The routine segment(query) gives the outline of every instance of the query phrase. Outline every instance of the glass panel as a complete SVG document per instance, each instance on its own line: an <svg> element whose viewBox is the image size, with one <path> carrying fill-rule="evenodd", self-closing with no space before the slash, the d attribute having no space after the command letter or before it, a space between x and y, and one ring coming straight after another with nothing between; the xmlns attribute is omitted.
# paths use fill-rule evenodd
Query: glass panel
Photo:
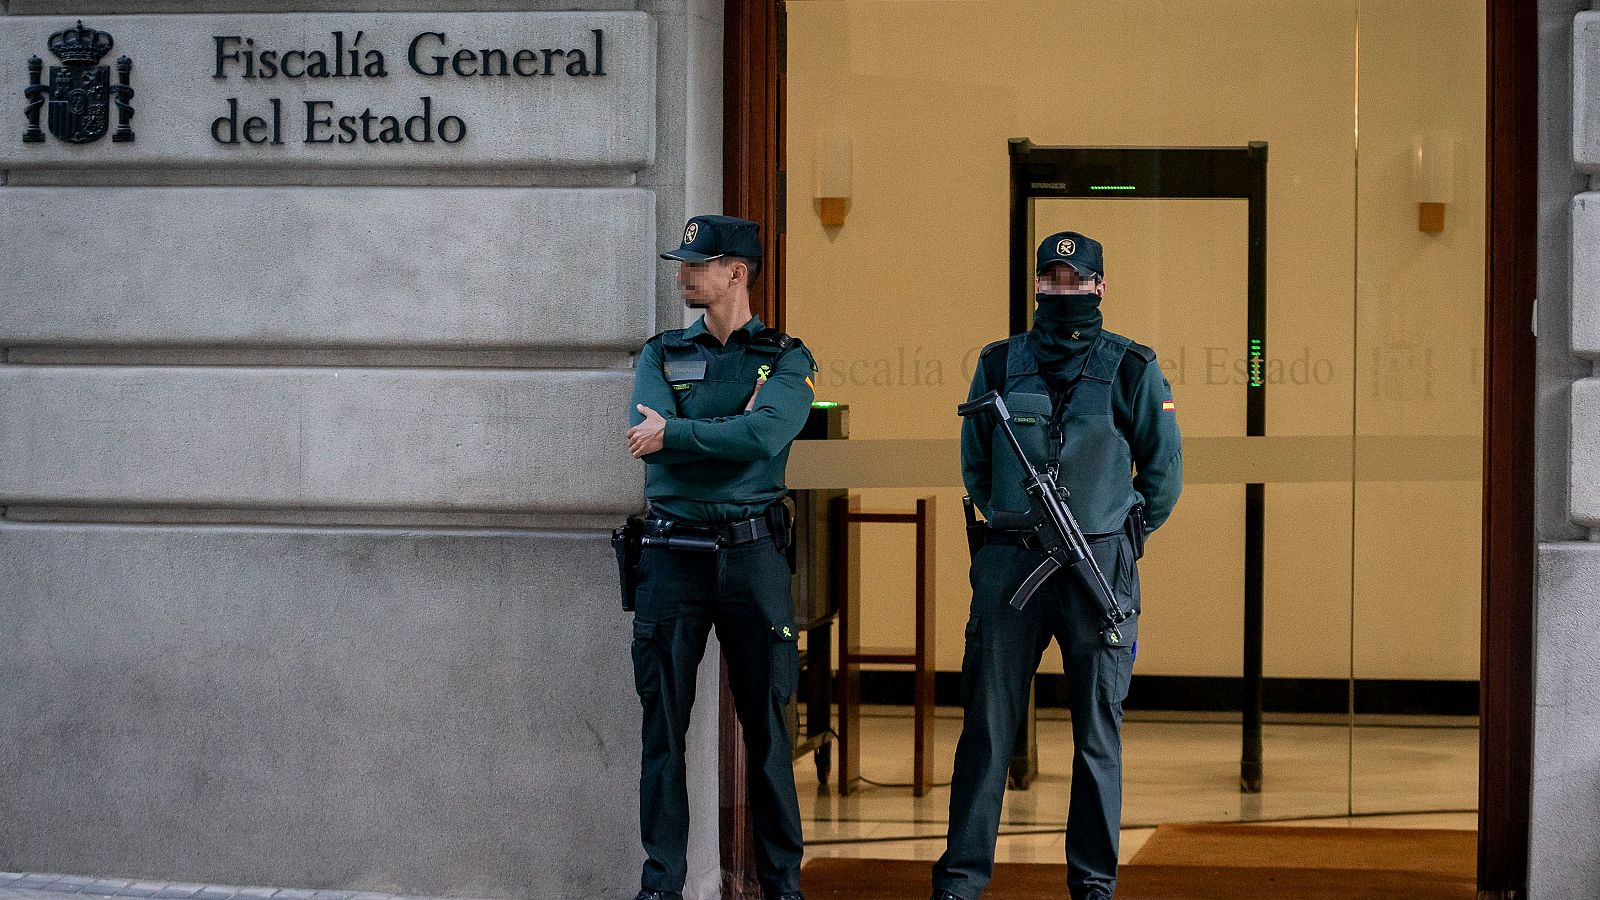
<svg viewBox="0 0 1600 900"><path fill-rule="evenodd" d="M1482 374L1485 219L1485 9L1482 0L1361 3L1362 22L1357 330L1358 348L1355 592L1353 673L1357 683L1352 806L1357 813L1476 809L1481 547ZM1423 223L1420 203L1437 203L1443 221Z"/></svg>
<svg viewBox="0 0 1600 900"><path fill-rule="evenodd" d="M1236 468L1219 469L1218 460L1252 455L1255 480L1266 482L1264 671L1275 683L1312 680L1335 687L1298 696L1270 691L1272 715L1263 729L1265 788L1260 795L1238 793L1240 717L1146 708L1137 696L1128 731L1124 815L1129 823L1229 818L1276 819L1345 813L1348 754L1344 683L1349 667L1349 442L1338 431L1349 428L1348 363L1349 307L1348 298L1324 293L1318 303L1297 302L1292 293L1269 291L1266 371L1269 437L1304 437L1285 451L1246 437L1247 204L1241 200L1040 200L1035 229L1041 236L1072 227L1095 236L1107 246L1108 273L1105 327L1151 344L1173 388L1185 439L1185 491L1179 508L1140 565L1146 599L1138 673L1151 686L1175 689L1238 677L1241 671L1245 556L1243 479ZM1177 778L1162 774L1198 734L1210 755ZM1173 739L1180 743L1142 767L1146 739ZM1295 260L1271 255L1269 288L1279 282L1272 262L1293 270Z"/></svg>

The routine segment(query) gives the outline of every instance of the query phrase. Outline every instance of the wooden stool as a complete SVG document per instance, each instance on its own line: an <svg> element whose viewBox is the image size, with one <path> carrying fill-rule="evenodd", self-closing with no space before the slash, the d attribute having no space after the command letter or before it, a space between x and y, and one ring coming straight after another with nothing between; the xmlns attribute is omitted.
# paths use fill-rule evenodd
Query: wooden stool
<svg viewBox="0 0 1600 900"><path fill-rule="evenodd" d="M914 669L914 757L913 796L926 796L932 785L935 704L934 689L935 556L934 551L935 497L919 498L913 513L869 513L859 511L860 497L836 498L831 506L834 520L836 595L839 599L840 646L839 713L838 735L839 755L838 785L841 796L851 793L860 777L860 667L864 664L911 665ZM850 526L860 523L914 524L916 531L915 611L915 645L910 652L894 649L865 649L860 646L859 574L853 569L853 553L860 545Z"/></svg>

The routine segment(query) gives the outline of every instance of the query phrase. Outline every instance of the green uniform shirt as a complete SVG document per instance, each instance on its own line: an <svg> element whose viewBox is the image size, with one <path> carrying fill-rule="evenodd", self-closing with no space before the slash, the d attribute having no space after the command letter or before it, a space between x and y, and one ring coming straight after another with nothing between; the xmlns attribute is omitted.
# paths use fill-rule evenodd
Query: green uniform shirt
<svg viewBox="0 0 1600 900"><path fill-rule="evenodd" d="M1147 361L1135 352L1123 353L1112 388L1112 420L1129 444L1134 468L1132 485L1144 503L1147 532L1152 532L1165 522L1175 506L1182 489L1181 443L1171 388L1154 360ZM992 494L993 430L975 417L962 421L961 444L964 483L978 508L988 516ZM1006 380L1003 354L989 352L1005 346L1003 341L984 351L968 397L974 399L992 389L1003 390Z"/></svg>
<svg viewBox="0 0 1600 900"><path fill-rule="evenodd" d="M684 330L664 332L646 343L637 357L629 425L644 421L637 404L652 408L666 419L663 450L647 455L646 495L656 515L701 523L722 523L754 517L786 492L784 477L790 445L806 422L813 396L815 364L809 352L798 341L781 355L752 346L751 339L765 327L756 316L721 344L706 330L703 317ZM664 339L691 343L695 363L669 373ZM745 411L763 366L770 370L752 409Z"/></svg>

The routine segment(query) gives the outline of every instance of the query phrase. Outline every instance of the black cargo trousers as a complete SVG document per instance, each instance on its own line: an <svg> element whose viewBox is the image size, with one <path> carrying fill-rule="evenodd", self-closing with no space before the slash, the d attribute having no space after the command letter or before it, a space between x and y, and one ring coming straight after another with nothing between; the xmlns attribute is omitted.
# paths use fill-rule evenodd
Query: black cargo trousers
<svg viewBox="0 0 1600 900"><path fill-rule="evenodd" d="M979 549L971 568L973 599L967 629L961 680L964 721L954 764L947 850L934 867L933 886L966 900L978 900L990 881L1010 759L1036 671L1052 636L1061 647L1068 684L1074 751L1066 839L1069 892L1074 900L1112 896L1115 887L1122 798L1122 705L1129 689L1137 636L1137 616L1122 625L1120 645L1104 638L1104 619L1094 599L1064 569L1050 578L1020 611L1008 605L1013 592L1045 556L1041 551L992 542ZM1139 610L1139 588L1133 542L1125 532L1090 537L1091 550L1125 610Z"/></svg>
<svg viewBox="0 0 1600 900"><path fill-rule="evenodd" d="M730 684L747 751L750 802L756 840L758 877L768 898L798 890L803 841L785 708L798 682L797 634L791 597L791 572L784 556L769 537L712 552L644 548L641 557L632 644L636 688L643 708L640 796L641 837L647 856L640 883L646 889L681 893L685 881L689 814L685 769L685 738L695 697L696 678L710 631L715 630L728 666Z"/></svg>

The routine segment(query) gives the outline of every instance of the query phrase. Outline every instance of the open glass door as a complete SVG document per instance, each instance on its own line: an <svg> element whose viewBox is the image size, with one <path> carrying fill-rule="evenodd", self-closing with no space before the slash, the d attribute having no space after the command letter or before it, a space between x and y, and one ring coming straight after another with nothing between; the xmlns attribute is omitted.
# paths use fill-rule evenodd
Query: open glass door
<svg viewBox="0 0 1600 900"><path fill-rule="evenodd" d="M1483 3L1437 0L1399 6L1365 2L1050 3L1027 0L789 0L787 37L787 326L817 354L820 398L850 404L850 452L836 473L869 509L902 510L928 495L938 504L936 781L947 782L959 727L959 673L969 592L954 408L965 396L981 347L1024 326L1012 308L1013 137L1043 148L1268 148L1264 322L1251 322L1251 204L1239 194L1139 195L1139 181L1107 176L1094 195L1041 188L1031 202L1031 238L1071 228L1101 240L1107 256L1106 328L1153 346L1172 387L1185 440L1185 496L1141 563L1145 614L1125 727L1124 860L1158 824L1180 822L1383 822L1366 814L1430 813L1407 823L1470 829L1477 773L1475 696L1477 672L1478 470L1482 329ZM912 797L911 778L910 675L864 672L861 782L843 795L803 760L798 768L810 855L932 859L942 850L949 790ZM1037 778L1007 795L999 860L1060 862L1072 756L1059 655L1049 650L1037 681ZM859 563L862 628L873 645L911 644L910 579L916 553L908 534L864 531ZM1259 576L1260 782L1250 784L1247 597ZM1265 400L1252 427L1252 389ZM790 469L809 465L798 447Z"/></svg>

